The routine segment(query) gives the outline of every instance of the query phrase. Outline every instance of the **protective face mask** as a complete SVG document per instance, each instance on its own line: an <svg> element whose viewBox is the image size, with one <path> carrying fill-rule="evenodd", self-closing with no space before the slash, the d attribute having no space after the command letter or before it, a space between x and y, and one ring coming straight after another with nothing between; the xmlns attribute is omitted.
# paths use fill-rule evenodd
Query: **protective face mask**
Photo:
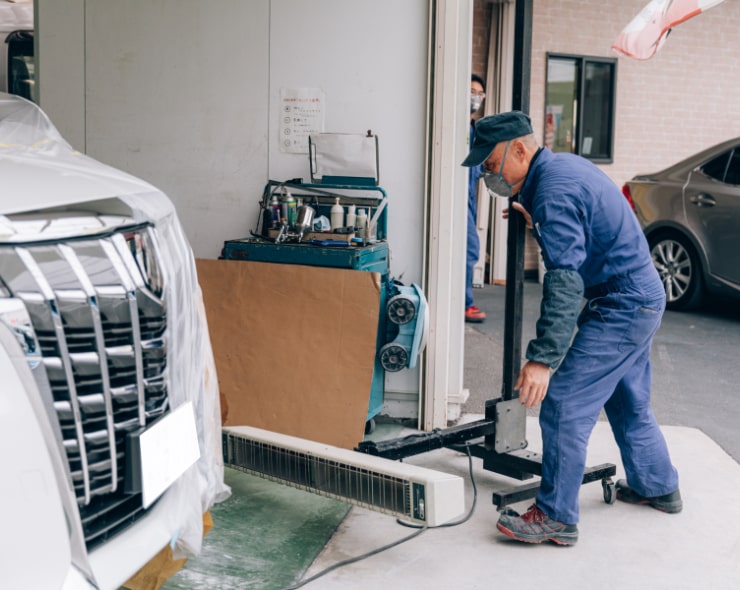
<svg viewBox="0 0 740 590"><path fill-rule="evenodd" d="M501 164L499 168L499 173L495 174L487 171L483 173L483 178L486 186L490 194L495 197L500 197L507 198L513 196L513 185L506 182L501 173L504 167L505 160L509 145L510 142L507 142Z"/></svg>
<svg viewBox="0 0 740 590"><path fill-rule="evenodd" d="M476 112L480 107L482 103L482 99L481 95L472 94L470 97L470 110L471 114Z"/></svg>
<svg viewBox="0 0 740 590"><path fill-rule="evenodd" d="M483 174L484 182L490 194L495 197L500 197L507 198L512 196L512 186L506 182L500 174L495 174L488 172Z"/></svg>

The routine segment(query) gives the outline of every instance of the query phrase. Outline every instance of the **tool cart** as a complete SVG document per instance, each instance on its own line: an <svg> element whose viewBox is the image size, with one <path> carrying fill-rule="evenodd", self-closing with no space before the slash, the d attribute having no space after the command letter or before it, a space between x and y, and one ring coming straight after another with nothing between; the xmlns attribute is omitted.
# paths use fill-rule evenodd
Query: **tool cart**
<svg viewBox="0 0 740 590"><path fill-rule="evenodd" d="M222 259L253 261L351 269L378 273L381 279L380 310L376 344L379 349L385 344L387 336L386 316L382 311L386 306L389 277L389 246L386 240L387 196L381 187L360 187L351 185L290 182L281 182L270 180L265 187L261 204L261 212L270 211L270 203L276 195L289 195L303 203L302 207L310 207L316 212L313 219L329 216L331 208L338 203L345 209L351 206L371 212L369 218L373 224L361 237L345 225L340 232L314 231L312 226L301 233L287 223L267 228L267 215L261 214L258 229L249 237L224 241ZM376 354L367 418L367 430L374 428L372 420L383 408L385 372Z"/></svg>
<svg viewBox="0 0 740 590"><path fill-rule="evenodd" d="M385 190L378 185L378 162L377 137L369 131L367 135L320 134L309 139L311 182L305 183L298 179L283 181L270 180L263 189L257 226L249 237L227 240L224 244L222 255L224 259L292 264L349 269L379 273L381 279L380 302L374 366L366 426L368 433L374 428L373 418L381 411L384 398L385 371L392 372L414 367L426 340L426 300L417 285L406 287L390 278L390 251L387 239L388 197Z"/></svg>

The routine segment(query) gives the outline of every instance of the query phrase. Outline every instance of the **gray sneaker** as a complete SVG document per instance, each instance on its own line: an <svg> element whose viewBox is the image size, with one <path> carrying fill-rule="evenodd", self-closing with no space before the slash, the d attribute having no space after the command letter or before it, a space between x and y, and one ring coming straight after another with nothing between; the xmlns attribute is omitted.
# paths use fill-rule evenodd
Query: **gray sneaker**
<svg viewBox="0 0 740 590"><path fill-rule="evenodd" d="M534 504L521 516L513 511L502 513L497 524L497 528L506 535L518 541L538 544L546 541L550 541L560 545L574 545L578 539L578 530L576 525L569 525L553 520Z"/></svg>
<svg viewBox="0 0 740 590"><path fill-rule="evenodd" d="M678 513L682 511L682 501L680 493L678 489L671 493L662 496L648 497L642 496L629 487L626 480L621 479L616 482L616 487L617 499L628 503L644 505L649 505L656 509L660 510L667 513Z"/></svg>

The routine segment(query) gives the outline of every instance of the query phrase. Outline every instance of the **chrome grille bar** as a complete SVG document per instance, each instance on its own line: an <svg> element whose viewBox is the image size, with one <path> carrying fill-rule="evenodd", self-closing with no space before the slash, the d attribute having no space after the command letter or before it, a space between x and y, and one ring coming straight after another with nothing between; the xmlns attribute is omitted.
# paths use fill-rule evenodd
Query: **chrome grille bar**
<svg viewBox="0 0 740 590"><path fill-rule="evenodd" d="M83 425L72 366L63 324L53 289L28 249L17 246L15 251L19 259L24 265L37 285L39 290L45 301L52 319L54 331L69 394L71 408L74 420L75 435L80 458L83 484L84 503L88 504L90 500L90 483L84 432ZM19 294L23 300L23 294Z"/></svg>
<svg viewBox="0 0 740 590"><path fill-rule="evenodd" d="M59 249L63 257L67 261L87 296L87 301L91 312L98 360L97 364L99 369L102 383L102 393L105 412L107 439L110 461L110 492L116 491L118 482L117 455L115 432L108 365L102 321L100 310L95 289L80 261L73 249L68 245L60 244Z"/></svg>
<svg viewBox="0 0 740 590"><path fill-rule="evenodd" d="M17 334L52 422L57 426L57 440L65 455L70 483L76 496L88 550L135 521L144 511L141 494L125 492L127 438L130 433L147 426L169 410L166 305L156 232L152 227L126 218L83 215L48 220L8 218L11 229L17 227L17 235L0 241L0 310Z"/></svg>
<svg viewBox="0 0 740 590"><path fill-rule="evenodd" d="M131 316L132 338L136 375L136 384L138 400L138 425L143 427L146 423L144 378L144 373L142 353L142 347L136 291L137 283L136 279L138 272L132 272L129 262L131 255L126 246L126 242L121 234L116 234L111 241L105 239L101 243L103 249L120 279L125 289ZM143 281L139 280L138 287L143 287Z"/></svg>

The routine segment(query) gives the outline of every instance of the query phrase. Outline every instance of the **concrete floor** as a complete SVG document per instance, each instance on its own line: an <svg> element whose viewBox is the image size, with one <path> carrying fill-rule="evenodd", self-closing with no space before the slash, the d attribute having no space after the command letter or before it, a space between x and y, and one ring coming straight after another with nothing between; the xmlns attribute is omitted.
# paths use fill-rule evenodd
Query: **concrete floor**
<svg viewBox="0 0 740 590"><path fill-rule="evenodd" d="M680 425L663 425L673 459L680 473L684 510L680 515L667 515L647 507L605 503L599 482L585 485L581 492L580 542L574 547L520 545L495 530L497 515L490 493L521 483L482 469L479 459L473 459L473 473L477 489L477 505L471 518L460 526L429 530L398 546L328 573L303 587L325 590L374 590L383 585L397 589L466 590L501 587L568 589L603 585L650 590L740 589L740 529L734 519L740 512L734 491L740 489L740 467L734 454L740 437L729 435L723 421L732 420L739 401L727 402L725 395L718 409L724 416L699 418L703 430ZM205 539L203 552L163 586L164 590L215 589L279 590L306 579L347 558L359 556L413 533L390 517L227 469L226 480L235 493L212 511L215 526ZM498 338L493 320L504 289L488 287L479 293L477 304L489 313L490 322L466 330L466 386L473 390L464 419L477 419L476 398L497 391L493 376L484 374L495 370L500 357L490 342ZM466 456L444 448L406 459L410 463L461 476L465 479L468 507L473 505L473 489ZM589 447L589 465L616 463L618 479L624 473L607 423L598 422ZM655 343L669 351L673 372L667 376L656 375L656 383L682 383L675 373L682 363L670 343L674 337L685 343L685 331L671 326ZM395 437L412 432L396 424L379 424L373 438ZM540 450L539 431L535 416L528 417L527 434L530 450ZM739 332L732 316L727 337L720 332L720 347L733 343ZM537 284L526 284L525 298L535 300L540 292ZM716 379L727 380L740 363L726 367ZM669 391L658 405L668 402L680 392ZM680 416L681 412L655 411L657 415ZM721 446L710 435L714 423ZM523 512L531 502L512 506ZM705 326L707 321L700 317L694 325ZM695 414L696 400L685 420Z"/></svg>
<svg viewBox="0 0 740 590"><path fill-rule="evenodd" d="M740 515L735 494L740 484L740 466L701 431L683 427L665 427L665 434L675 463L680 472L685 511L671 516L644 506L604 503L599 483L582 486L578 545L564 548L550 544L526 545L510 540L494 529L498 514L491 504L491 492L518 483L476 468L474 472L478 489L478 504L472 519L459 527L431 530L396 548L332 572L305 587L326 590L369 590L384 587L435 590L472 590L496 588L546 588L550 590L569 590L588 587L618 587L633 590L740 589L740 532L734 517ZM308 572L308 576L348 556L357 555L407 535L409 531L397 525L393 519L354 507ZM617 477L624 477L608 425L600 421L590 443L589 465L611 462L618 464ZM467 457L445 449L423 455L413 462L467 478ZM538 449L536 419L528 418L529 447ZM514 505L522 512L530 502ZM468 480L469 501L473 494Z"/></svg>
<svg viewBox="0 0 740 590"><path fill-rule="evenodd" d="M572 547L520 545L495 530L498 515L491 501L491 493L520 483L482 469L477 459L472 460L478 500L472 518L457 527L430 529L404 544L325 574L303 587L325 590L374 590L383 586L407 590L472 590L502 587L565 589L607 585L639 590L735 590L740 587L740 529L733 518L740 515L735 493L740 487L740 465L697 428L663 427L673 458L680 472L685 511L671 516L647 507L605 503L599 482L582 486L579 543ZM205 540L203 553L165 584L164 590L215 589L279 590L316 574L338 562L361 555L409 535L414 531L399 525L393 517L338 502L228 469L226 478L234 493L231 498L213 509L214 527ZM461 476L466 480L467 510L473 505L473 487L468 474L468 456L444 448L405 460L410 463ZM589 453L589 466L609 462L617 464L617 477L624 477L608 425L601 421L594 430ZM537 418L529 418L527 431L531 450L539 449ZM409 432L392 425L378 425L379 434L395 437ZM530 502L512 506L523 512Z"/></svg>

